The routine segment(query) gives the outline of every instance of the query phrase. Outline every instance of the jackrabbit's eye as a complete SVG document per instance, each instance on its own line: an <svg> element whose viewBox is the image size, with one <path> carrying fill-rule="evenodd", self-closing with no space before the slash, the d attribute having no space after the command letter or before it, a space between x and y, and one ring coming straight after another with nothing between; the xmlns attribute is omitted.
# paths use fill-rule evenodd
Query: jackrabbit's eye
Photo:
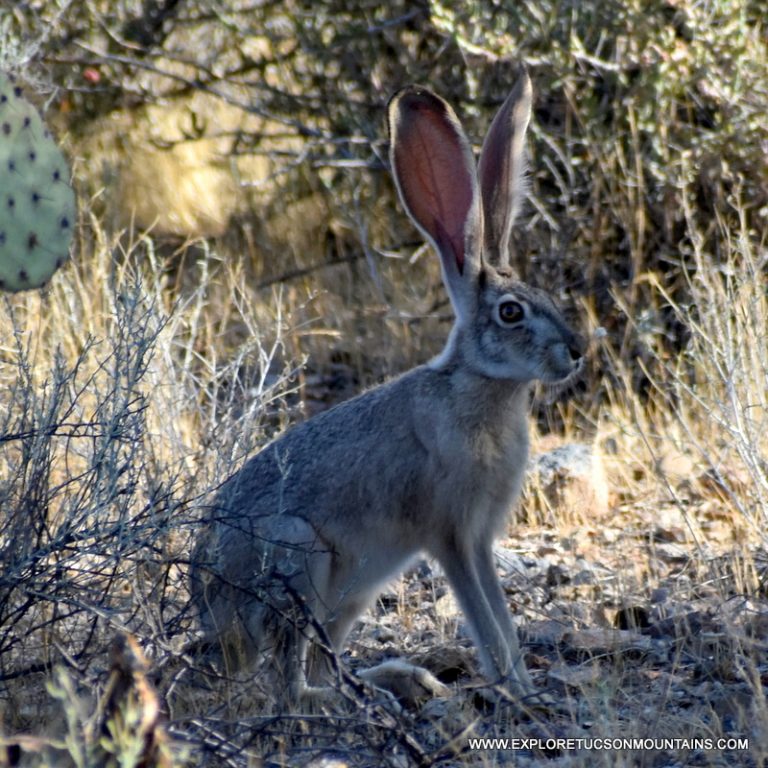
<svg viewBox="0 0 768 768"><path fill-rule="evenodd" d="M500 303L498 307L498 315L501 321L506 324L511 324L519 322L524 318L524 310L522 305L516 301L508 300Z"/></svg>

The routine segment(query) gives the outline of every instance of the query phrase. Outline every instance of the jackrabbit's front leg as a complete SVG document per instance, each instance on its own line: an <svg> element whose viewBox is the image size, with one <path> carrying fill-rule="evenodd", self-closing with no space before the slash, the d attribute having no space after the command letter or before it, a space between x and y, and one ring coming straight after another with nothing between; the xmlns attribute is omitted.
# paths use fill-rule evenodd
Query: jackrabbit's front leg
<svg viewBox="0 0 768 768"><path fill-rule="evenodd" d="M506 640L509 649L511 664L507 674L510 692L522 698L530 695L536 691L524 662L524 656L520 648L517 630L511 618L509 608L495 567L492 543L481 542L475 549L474 563L483 593Z"/></svg>
<svg viewBox="0 0 768 768"><path fill-rule="evenodd" d="M511 656L509 643L502 625L495 616L495 608L490 601L481 581L477 555L472 547L459 545L454 547L447 547L443 552L435 553L464 613L477 646L483 672L491 683L503 681L509 674L515 660ZM507 622L511 624L507 613Z"/></svg>

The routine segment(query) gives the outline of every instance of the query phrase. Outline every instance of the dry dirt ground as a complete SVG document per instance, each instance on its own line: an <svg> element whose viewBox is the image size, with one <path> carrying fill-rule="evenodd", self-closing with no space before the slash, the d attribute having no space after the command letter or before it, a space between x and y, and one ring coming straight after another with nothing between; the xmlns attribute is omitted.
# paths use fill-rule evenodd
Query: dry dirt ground
<svg viewBox="0 0 768 768"><path fill-rule="evenodd" d="M180 715L172 728L207 745L206 763L218 764L228 752L235 765L272 765L331 766L405 765L702 766L762 766L768 755L768 717L764 687L768 680L768 600L765 595L768 560L763 552L734 544L728 517L718 518L718 504L691 489L674 504L648 499L610 504L603 519L569 528L521 527L499 543L497 562L511 607L518 620L535 683L551 692L557 704L552 711L523 713L511 706L494 704L477 671L476 657L463 620L436 564L422 560L378 600L351 638L343 658L345 668L359 671L396 658L425 667L446 686L435 691L412 685L396 706L350 684L342 686L347 704L342 713L322 713L307 718L270 713L271 684L265 680L211 685L219 694L185 689L186 705L206 699L206 717ZM706 542L694 540L688 523L693 519L710 534ZM517 740L477 746L474 737L498 737ZM641 744L605 741L643 739ZM226 700L217 698L226 687Z"/></svg>

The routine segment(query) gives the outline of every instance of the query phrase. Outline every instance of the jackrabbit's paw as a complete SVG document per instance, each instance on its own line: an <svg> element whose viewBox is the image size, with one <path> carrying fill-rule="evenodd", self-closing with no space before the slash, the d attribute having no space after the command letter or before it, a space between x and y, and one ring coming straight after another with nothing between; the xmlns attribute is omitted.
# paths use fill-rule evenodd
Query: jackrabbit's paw
<svg viewBox="0 0 768 768"><path fill-rule="evenodd" d="M386 661L378 665L358 672L358 676L364 681L375 688L390 692L403 706L410 708L416 707L428 700L437 697L446 697L450 695L450 688L437 679L433 674L424 668L397 659Z"/></svg>

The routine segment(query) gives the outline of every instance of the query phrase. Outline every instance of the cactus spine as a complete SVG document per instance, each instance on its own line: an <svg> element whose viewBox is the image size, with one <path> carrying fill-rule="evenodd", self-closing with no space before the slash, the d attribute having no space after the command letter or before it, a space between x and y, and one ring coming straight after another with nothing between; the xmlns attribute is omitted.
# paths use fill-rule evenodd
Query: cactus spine
<svg viewBox="0 0 768 768"><path fill-rule="evenodd" d="M70 172L63 154L52 138L35 107L23 97L22 90L13 77L0 72L0 290L17 291L42 287L68 258L75 220L75 194L69 182Z"/></svg>

